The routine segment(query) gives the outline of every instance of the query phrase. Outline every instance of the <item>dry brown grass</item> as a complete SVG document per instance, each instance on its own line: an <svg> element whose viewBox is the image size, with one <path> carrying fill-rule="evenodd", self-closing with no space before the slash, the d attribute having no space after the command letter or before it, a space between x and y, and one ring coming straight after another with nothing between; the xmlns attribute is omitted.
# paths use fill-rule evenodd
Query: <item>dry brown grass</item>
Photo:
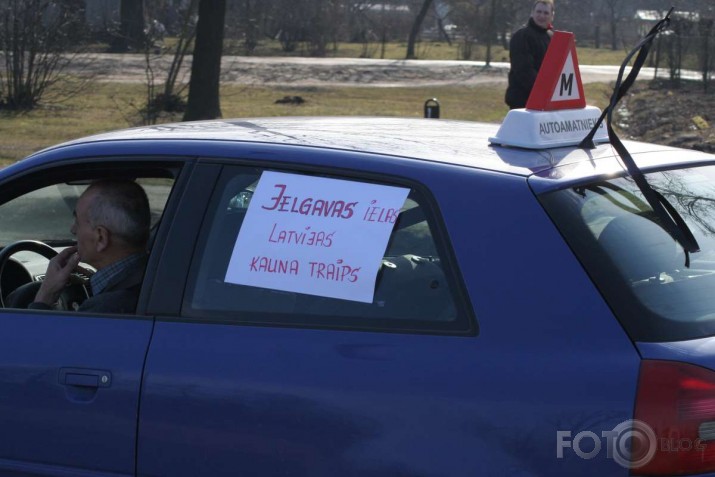
<svg viewBox="0 0 715 477"><path fill-rule="evenodd" d="M424 100L435 97L441 102L441 118L500 122L507 110L503 102L505 84L486 84L472 87L413 87L378 88L372 87L268 88L257 86L222 86L221 103L224 117L301 116L330 115L360 115L422 117ZM141 124L139 110L144 104L146 91L143 84L95 83L80 95L61 104L43 106L25 114L12 114L0 111L0 167L53 144L92 134ZM425 43L418 45L417 54L421 59L459 59L458 44L448 45L443 42ZM579 48L579 59L582 64L617 64L622 60L623 52ZM609 86L600 84L586 84L588 103L603 107ZM341 44L328 56L359 57L363 50L363 44ZM387 45L385 58L399 59L404 58L405 44L396 42ZM256 55L279 56L283 54L277 42L262 42L261 49ZM307 101L300 106L276 104L276 100L289 95L300 96ZM495 45L492 55L494 61L508 61L508 52ZM475 46L472 59L483 60L483 47ZM239 45L227 44L226 53L241 53ZM372 58L381 56L372 44L370 48ZM162 121L178 121L182 118L177 114Z"/></svg>
<svg viewBox="0 0 715 477"><path fill-rule="evenodd" d="M500 121L508 110L503 102L504 84L487 84L473 87L452 87L380 88L370 87L292 88L270 88L251 86L223 86L221 92L222 111L224 118L282 116L322 116L343 115L422 117L424 101L435 96L441 103L441 118L496 122ZM59 105L42 107L30 112L17 115L5 113L0 114L0 165L10 163L48 146L79 137L115 129L141 125L141 119L138 111L144 99L145 90L141 84L96 84L82 95ZM602 107L605 102L607 86L599 84L586 84L588 102ZM306 102L301 105L275 104L276 100L285 96L301 96ZM181 121L181 116L167 117L164 121Z"/></svg>

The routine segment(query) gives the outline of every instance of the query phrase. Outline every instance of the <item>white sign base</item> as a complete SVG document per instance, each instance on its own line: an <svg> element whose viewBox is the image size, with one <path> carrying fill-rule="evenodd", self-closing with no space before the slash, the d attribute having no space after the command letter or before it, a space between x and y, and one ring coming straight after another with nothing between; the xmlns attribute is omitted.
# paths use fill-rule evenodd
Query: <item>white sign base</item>
<svg viewBox="0 0 715 477"><path fill-rule="evenodd" d="M585 108L550 111L539 111L523 109L510 110L504 120L496 136L489 139L492 144L511 146L533 149L541 149L577 145L583 140L593 127L601 114L601 110L593 106L586 106ZM608 142L607 130L602 122L593 138L595 143Z"/></svg>

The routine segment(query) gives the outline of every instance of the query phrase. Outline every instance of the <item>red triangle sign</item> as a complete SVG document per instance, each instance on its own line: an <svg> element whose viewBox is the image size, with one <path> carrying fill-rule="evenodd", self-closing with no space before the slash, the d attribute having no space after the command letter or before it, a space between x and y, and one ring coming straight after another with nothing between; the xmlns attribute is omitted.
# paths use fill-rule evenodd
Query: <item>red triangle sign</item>
<svg viewBox="0 0 715 477"><path fill-rule="evenodd" d="M574 34L570 32L555 31L550 43L526 105L526 109L546 111L584 108L586 105L584 92L579 70L575 44Z"/></svg>

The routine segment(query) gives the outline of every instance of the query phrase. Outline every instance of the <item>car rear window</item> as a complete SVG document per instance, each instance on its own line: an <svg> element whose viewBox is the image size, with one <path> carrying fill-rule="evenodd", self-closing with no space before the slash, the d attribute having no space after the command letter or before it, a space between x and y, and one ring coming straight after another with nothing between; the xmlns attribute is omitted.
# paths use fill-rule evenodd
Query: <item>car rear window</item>
<svg viewBox="0 0 715 477"><path fill-rule="evenodd" d="M652 188L661 193L682 217L699 243L700 252L688 254L664 229L634 182L629 176L584 184L541 195L540 200L628 333L635 341L673 341L704 337L715 334L715 166L700 167L648 173L646 177Z"/></svg>

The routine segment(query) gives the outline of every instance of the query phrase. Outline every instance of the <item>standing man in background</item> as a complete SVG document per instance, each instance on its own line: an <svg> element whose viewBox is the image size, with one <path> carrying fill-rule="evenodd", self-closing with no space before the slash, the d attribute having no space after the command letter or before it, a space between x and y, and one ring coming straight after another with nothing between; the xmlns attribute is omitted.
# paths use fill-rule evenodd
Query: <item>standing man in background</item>
<svg viewBox="0 0 715 477"><path fill-rule="evenodd" d="M553 34L552 22L554 18L554 5L553 0L535 0L527 25L521 28L512 35L509 46L510 52L510 69L508 77L508 86L504 100L511 109L521 108L525 107Z"/></svg>

